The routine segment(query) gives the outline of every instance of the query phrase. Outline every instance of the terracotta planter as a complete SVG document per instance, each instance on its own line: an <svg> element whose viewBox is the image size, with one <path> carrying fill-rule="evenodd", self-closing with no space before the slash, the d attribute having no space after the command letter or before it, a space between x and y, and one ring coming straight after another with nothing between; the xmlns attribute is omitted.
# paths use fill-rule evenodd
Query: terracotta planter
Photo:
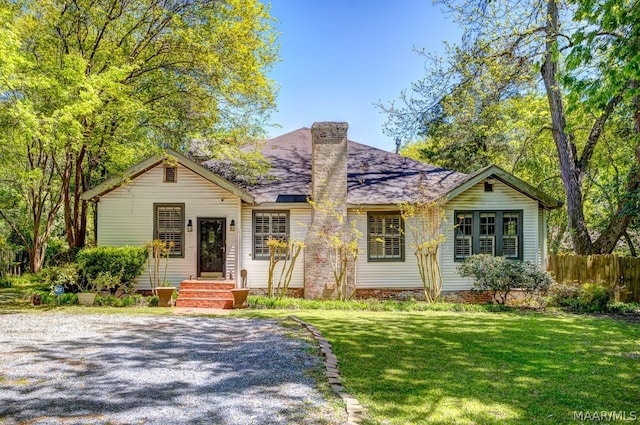
<svg viewBox="0 0 640 425"><path fill-rule="evenodd" d="M95 300L96 294L97 293L78 293L77 295L78 299L78 303L81 305L90 306L92 306Z"/></svg>
<svg viewBox="0 0 640 425"><path fill-rule="evenodd" d="M249 289L232 289L231 291L234 298L234 302L233 307L234 309L241 308L246 308L245 303L246 302L249 291Z"/></svg>
<svg viewBox="0 0 640 425"><path fill-rule="evenodd" d="M174 287L159 287L156 289L159 298L158 307L172 307L172 297L174 292L176 288Z"/></svg>

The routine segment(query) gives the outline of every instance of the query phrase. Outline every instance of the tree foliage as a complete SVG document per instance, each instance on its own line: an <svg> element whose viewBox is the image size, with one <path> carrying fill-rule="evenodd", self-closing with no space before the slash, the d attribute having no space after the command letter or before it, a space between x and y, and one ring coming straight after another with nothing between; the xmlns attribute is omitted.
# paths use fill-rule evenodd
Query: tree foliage
<svg viewBox="0 0 640 425"><path fill-rule="evenodd" d="M399 101L382 107L389 113L389 132L424 139L422 155L464 171L494 162L510 162L517 174L530 166L531 183L538 183L541 175L534 172L555 163L555 170L544 174L547 178L559 177L566 202L567 226L574 250L579 253L600 253L612 251L629 226L638 208L639 164L640 105L638 87L640 68L638 16L640 12L636 0L575 0L565 3L554 0L524 0L518 1L446 0L439 3L450 12L465 32L459 46L449 46L443 58L427 55L427 76L401 95ZM553 162L541 156L521 160L519 152L549 145L550 140L555 149ZM608 198L609 210L599 220L590 215L589 207L603 197ZM513 120L527 110L527 103L541 112L535 118L515 125ZM514 129L521 135L514 138Z"/></svg>
<svg viewBox="0 0 640 425"><path fill-rule="evenodd" d="M85 245L87 230L88 204L79 198L83 191L133 163L156 148L168 146L186 151L194 138L213 141L211 151L222 145L228 150L243 141L261 134L261 127L274 103L274 88L266 73L277 58L276 38L267 8L256 0L144 0L133 2L122 0L76 0L8 1L0 2L0 46L3 52L0 64L0 143L3 149L12 145L26 145L34 156L46 161L45 167L30 162L26 155L18 154L5 164L3 182L12 184L12 192L18 199L15 212L4 203L0 209L7 220L14 223L40 201L35 192L45 190L41 197L50 204L42 207L45 217L55 217L62 210L68 244L72 247ZM33 228L31 239L45 239L50 225L32 213L26 226ZM11 181L10 176L20 170L26 170L20 181ZM37 178L33 169L46 169ZM31 188L37 180L41 189Z"/></svg>

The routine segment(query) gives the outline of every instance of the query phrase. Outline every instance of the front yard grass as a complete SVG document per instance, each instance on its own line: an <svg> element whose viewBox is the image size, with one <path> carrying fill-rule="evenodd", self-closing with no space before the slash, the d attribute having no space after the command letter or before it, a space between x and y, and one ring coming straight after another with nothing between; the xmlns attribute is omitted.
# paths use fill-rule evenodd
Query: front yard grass
<svg viewBox="0 0 640 425"><path fill-rule="evenodd" d="M581 423L574 415L608 412L623 412L627 418L640 417L640 326L636 323L590 316L513 312L490 313L482 312L399 312L301 311L264 310L244 313L264 317L283 317L293 314L315 325L332 344L347 391L353 393L365 407L371 424L544 424Z"/></svg>
<svg viewBox="0 0 640 425"><path fill-rule="evenodd" d="M592 418L594 413L610 412L640 422L640 322L583 315L513 311L491 312L476 306L470 311L439 311L436 304L431 311L354 311L373 306L356 304L353 310L253 310L233 311L232 316L286 318L291 313L315 325L332 344L346 388L364 405L367 412L366 424L575 424L593 422L576 420L577 416ZM0 313L62 311L73 313L123 314L128 315L171 314L172 309L53 306L32 307L28 295L31 290L43 290L35 281L22 280L13 287L0 290ZM398 310L412 304L374 303L374 308Z"/></svg>

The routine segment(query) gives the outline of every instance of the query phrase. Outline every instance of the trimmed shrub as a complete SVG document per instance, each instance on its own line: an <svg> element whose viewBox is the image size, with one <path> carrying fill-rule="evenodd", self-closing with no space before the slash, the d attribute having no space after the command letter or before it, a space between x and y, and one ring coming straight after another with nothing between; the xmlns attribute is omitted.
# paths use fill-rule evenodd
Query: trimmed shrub
<svg viewBox="0 0 640 425"><path fill-rule="evenodd" d="M578 305L578 298L580 290L580 284L577 282L568 282L566 283L557 283L550 288L549 295L547 302L547 305L572 309L577 309Z"/></svg>
<svg viewBox="0 0 640 425"><path fill-rule="evenodd" d="M97 294L95 301L95 305L101 306L122 307L132 307L139 306L143 304L143 297L138 294L134 295L128 295L121 297L117 297L110 295L104 297Z"/></svg>
<svg viewBox="0 0 640 425"><path fill-rule="evenodd" d="M608 303L611 299L611 294L609 290L601 284L593 283L587 283L583 284L578 298L579 304L584 311L593 311L606 312Z"/></svg>
<svg viewBox="0 0 640 425"><path fill-rule="evenodd" d="M147 257L147 250L143 247L98 247L85 249L79 252L76 259L82 271L88 279L95 280L101 273L104 275L109 274L112 278L119 277L120 285L115 285L110 288L113 295L121 287L125 292L129 292L133 286L135 279L143 273Z"/></svg>
<svg viewBox="0 0 640 425"><path fill-rule="evenodd" d="M527 294L546 292L553 282L549 274L534 264L507 259L501 256L481 255L475 255L466 259L464 263L457 268L462 277L474 277L474 289L478 291L490 291L493 295L493 299L499 304L505 304L510 292L516 289L524 290Z"/></svg>
<svg viewBox="0 0 640 425"><path fill-rule="evenodd" d="M611 290L598 283L585 283L581 285L578 283L555 284L551 289L548 301L549 305L566 308L572 310L582 312L604 312L608 311L608 305L611 300Z"/></svg>
<svg viewBox="0 0 640 425"><path fill-rule="evenodd" d="M155 295L148 298L147 301L149 307L157 307L159 302L159 297L156 295Z"/></svg>

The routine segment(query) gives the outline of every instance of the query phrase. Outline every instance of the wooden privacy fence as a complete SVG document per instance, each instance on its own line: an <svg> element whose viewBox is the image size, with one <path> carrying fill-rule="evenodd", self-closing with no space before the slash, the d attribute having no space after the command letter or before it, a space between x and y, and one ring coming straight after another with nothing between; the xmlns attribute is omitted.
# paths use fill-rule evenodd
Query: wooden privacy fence
<svg viewBox="0 0 640 425"><path fill-rule="evenodd" d="M548 256L547 269L554 277L557 283L575 282L584 283L600 283L615 290L615 300L626 302L640 302L640 258L632 257L622 257L615 255L593 255L589 256L573 255Z"/></svg>

